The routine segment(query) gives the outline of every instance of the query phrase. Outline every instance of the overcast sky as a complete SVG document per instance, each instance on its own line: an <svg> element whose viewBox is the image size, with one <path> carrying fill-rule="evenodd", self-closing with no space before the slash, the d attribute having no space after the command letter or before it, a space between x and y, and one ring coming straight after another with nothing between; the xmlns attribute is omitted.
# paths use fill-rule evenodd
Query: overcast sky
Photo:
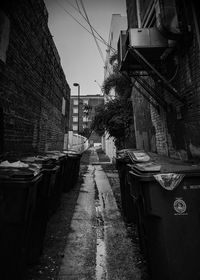
<svg viewBox="0 0 200 280"><path fill-rule="evenodd" d="M67 12L74 16L75 18L89 30L91 30L89 26L76 9L71 6L72 5L77 8L76 2L80 5L80 1L72 0L44 0L49 14L49 27L60 56L63 69L68 83L71 89L71 95L77 95L77 88L73 86L74 82L79 83L80 85L82 95L90 94L97 94L101 93L97 83L102 84L104 72L104 64L99 53L93 37L70 16ZM125 0L83 0L84 5L88 15L91 24L106 41L108 41L109 32L112 14L117 14L126 15L126 11ZM106 51L106 46L99 42L102 51L105 59Z"/></svg>

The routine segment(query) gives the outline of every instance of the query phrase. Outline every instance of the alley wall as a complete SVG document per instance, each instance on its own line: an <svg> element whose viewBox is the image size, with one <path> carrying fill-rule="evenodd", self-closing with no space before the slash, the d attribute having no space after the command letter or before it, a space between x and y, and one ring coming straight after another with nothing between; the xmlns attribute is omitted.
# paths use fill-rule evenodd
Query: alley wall
<svg viewBox="0 0 200 280"><path fill-rule="evenodd" d="M200 54L200 33L199 10L195 5L195 1L167 1L176 3L178 21L181 35L177 37L173 48L161 58L158 69L178 92L178 96L184 101L181 104L176 98L169 94L162 85L150 78L150 83L158 92L162 100L168 105L164 108L158 104L157 108L148 102L137 90L133 88L132 96L135 121L136 136L138 136L137 147L152 151L156 150L159 154L163 154L172 157L184 159L191 159L200 158ZM131 1L127 0L127 11L129 28L138 28L136 10L136 1ZM141 5L141 16L145 18L145 13L148 9L156 1L147 1ZM153 19L153 12L149 17ZM140 115L145 113L145 117ZM146 94L145 90L140 88Z"/></svg>
<svg viewBox="0 0 200 280"><path fill-rule="evenodd" d="M0 37L1 41L0 46L0 121L1 127L0 140L0 153L23 153L40 152L52 149L62 149L63 146L64 136L68 129L68 122L70 89L62 69L59 56L48 27L48 14L45 6L42 0L22 0L18 1L8 1L0 6ZM1 44L4 40L4 45Z"/></svg>

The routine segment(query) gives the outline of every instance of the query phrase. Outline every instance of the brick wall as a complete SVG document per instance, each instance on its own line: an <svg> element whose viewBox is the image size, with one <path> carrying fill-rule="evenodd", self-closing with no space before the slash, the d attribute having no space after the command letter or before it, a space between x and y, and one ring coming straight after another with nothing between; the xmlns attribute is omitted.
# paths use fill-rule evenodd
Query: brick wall
<svg viewBox="0 0 200 280"><path fill-rule="evenodd" d="M192 11L191 1L177 1L177 8L180 24L184 35L180 38L172 52L162 61L162 68L158 68L178 91L178 95L183 98L184 103L182 104L157 84L155 86L159 91L160 96L167 102L167 109L160 107L158 112L153 106L150 106L151 118L152 123L155 130L157 152L172 157L185 159L192 158L200 158L200 39L198 38L199 34L197 29L200 14L198 9L195 9L196 15L196 23L194 15ZM128 21L130 27L135 27L135 19L129 16L137 16L132 13L136 2L127 0L127 8L132 10L128 12L129 17ZM146 106L141 104L146 102L144 98L140 97L140 103L135 104L135 119L142 121L140 109ZM149 123L143 120L139 130L149 132ZM138 136L138 141L143 141L142 134L141 132ZM186 30L191 30L191 33L185 33Z"/></svg>
<svg viewBox="0 0 200 280"><path fill-rule="evenodd" d="M138 92L135 88L133 88L132 93L133 115L134 113L134 122L136 141L136 148L139 149L143 149L147 151L150 151L155 152L156 150L156 142L155 128L151 118L151 105L145 99L142 94Z"/></svg>
<svg viewBox="0 0 200 280"><path fill-rule="evenodd" d="M47 25L48 15L44 4L42 0L32 0L26 1L21 0L16 3L14 1L10 1L4 6L1 9L8 19L10 24L9 33L9 41L6 56L6 61L0 65L0 69L1 73L0 78L0 109L2 110L1 127L3 120L4 134L0 143L4 143L1 148L4 153L9 152L22 153L43 151L49 149L63 149L64 133L67 132L68 126L69 101L70 89L66 81L64 73L61 67L59 56ZM63 96L66 100L66 114L62 115L62 104Z"/></svg>

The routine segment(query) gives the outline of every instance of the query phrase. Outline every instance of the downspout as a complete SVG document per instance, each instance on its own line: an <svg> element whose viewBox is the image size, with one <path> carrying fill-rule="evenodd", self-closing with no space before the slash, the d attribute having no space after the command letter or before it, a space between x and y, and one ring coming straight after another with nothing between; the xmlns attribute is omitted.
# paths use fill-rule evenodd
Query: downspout
<svg viewBox="0 0 200 280"><path fill-rule="evenodd" d="M142 28L141 17L141 13L140 0L136 0L136 8L137 16L138 28Z"/></svg>
<svg viewBox="0 0 200 280"><path fill-rule="evenodd" d="M199 48L200 50L200 36L199 32L200 32L197 20L196 12L195 11L194 5L195 4L191 3L192 7L192 12L194 20L195 27L196 31L197 40Z"/></svg>

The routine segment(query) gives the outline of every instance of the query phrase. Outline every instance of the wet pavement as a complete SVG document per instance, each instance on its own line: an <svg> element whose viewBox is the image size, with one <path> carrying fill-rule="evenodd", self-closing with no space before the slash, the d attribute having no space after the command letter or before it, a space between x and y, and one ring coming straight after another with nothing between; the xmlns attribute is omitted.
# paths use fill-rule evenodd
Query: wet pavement
<svg viewBox="0 0 200 280"><path fill-rule="evenodd" d="M119 210L110 184L107 176L103 169L96 152L93 148L90 154L89 163L86 171L83 175L83 181L81 184L79 194L71 221L69 234L68 235L63 259L60 267L58 280L86 280L90 279L101 280L127 280L142 279L141 272L135 264L135 257L134 253L135 249L130 238ZM114 175L116 180L117 174Z"/></svg>
<svg viewBox="0 0 200 280"><path fill-rule="evenodd" d="M148 280L145 263L140 251L136 225L125 223L122 216L121 205L120 189L118 173L114 165L108 162L108 158L102 152L97 154L96 150L92 149L83 154L81 161L80 174L77 184L67 193L63 193L60 207L52 217L48 223L44 245L43 253L39 261L36 265L29 267L25 280L124 280Z"/></svg>

